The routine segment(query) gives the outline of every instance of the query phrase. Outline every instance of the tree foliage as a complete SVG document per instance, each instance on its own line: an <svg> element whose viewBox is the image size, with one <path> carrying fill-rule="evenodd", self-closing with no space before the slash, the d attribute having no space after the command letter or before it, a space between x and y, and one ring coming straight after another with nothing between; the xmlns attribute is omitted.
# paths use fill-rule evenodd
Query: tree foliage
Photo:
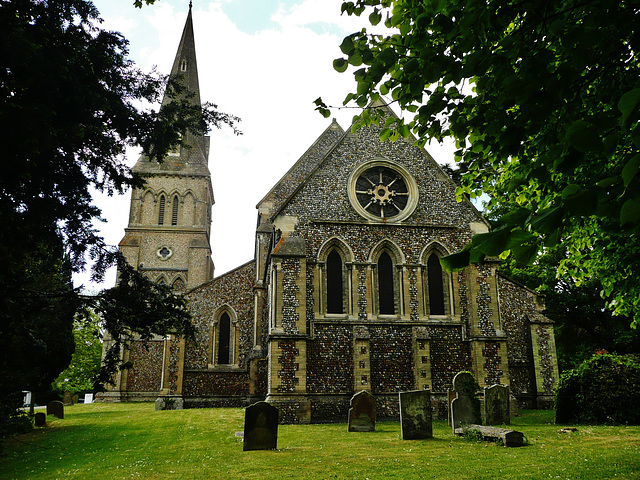
<svg viewBox="0 0 640 480"><path fill-rule="evenodd" d="M180 78L168 79L153 73L142 73L128 58L128 42L121 34L100 29L98 12L88 0L5 0L0 3L0 56L3 67L0 71L0 119L3 150L0 183L0 390L1 411L11 411L21 399L13 393L46 387L67 366L73 352L72 322L92 308L104 322L103 327L114 337L124 341L135 328L147 339L151 332L163 335L189 332L189 317L184 308L184 299L150 283L126 264L114 247L108 247L91 223L100 219L100 210L92 204L90 187L111 194L144 184L124 163L126 146L142 146L144 152L159 161L189 131L201 135L211 126L230 125L233 129L238 119L217 111L215 104L195 105L184 91ZM85 297L72 287L70 274L84 269L87 256L96 261L94 276L97 280L108 267L118 262L125 282L95 297ZM165 90L175 101L160 109L140 109L138 105L157 104Z"/></svg>
<svg viewBox="0 0 640 480"><path fill-rule="evenodd" d="M609 352L619 354L628 354L640 351L640 329L629 329L629 317L616 316L604 308L605 302L600 295L602 287L597 277L577 284L573 277L565 273L558 276L558 266L567 256L567 250L561 245L547 250L537 258L534 265L529 266L518 264L512 256L502 261L500 265L501 272L544 295L546 308L544 313L555 321L555 340L560 372L571 370L598 352Z"/></svg>
<svg viewBox="0 0 640 480"><path fill-rule="evenodd" d="M556 412L556 423L621 424L640 424L640 412L637 407L640 402L640 363L638 357L602 354L593 356L572 370L562 375L557 388L555 400Z"/></svg>
<svg viewBox="0 0 640 480"><path fill-rule="evenodd" d="M100 370L102 354L102 345L100 327L100 321L97 315L93 314L83 321L77 320L73 324L74 351L69 364L52 383L53 389L59 393L70 392L74 394L93 390L95 382Z"/></svg>
<svg viewBox="0 0 640 480"><path fill-rule="evenodd" d="M408 114L406 118L386 120L380 138L393 140L413 134L422 147L428 139L454 138L458 147L456 156L465 173L457 193L475 196L484 191L490 196L489 212L506 202L517 207L498 219L492 232L476 236L464 250L447 258L447 268L455 269L497 254L510 252L523 263L531 263L543 246L565 245L569 254L560 264L560 271L582 281L598 277L610 310L640 320L640 244L638 237L640 222L640 70L638 55L640 44L640 3L636 0L557 0L432 0L421 2L406 0L357 0L343 2L342 12L350 15L367 16L371 26L346 37L340 47L344 56L333 61L338 72L354 66L355 91L346 95L345 104L363 108L386 95ZM359 117L359 126L382 119L374 108L366 108ZM318 98L317 110L328 116L329 108ZM374 33L384 25L383 33Z"/></svg>

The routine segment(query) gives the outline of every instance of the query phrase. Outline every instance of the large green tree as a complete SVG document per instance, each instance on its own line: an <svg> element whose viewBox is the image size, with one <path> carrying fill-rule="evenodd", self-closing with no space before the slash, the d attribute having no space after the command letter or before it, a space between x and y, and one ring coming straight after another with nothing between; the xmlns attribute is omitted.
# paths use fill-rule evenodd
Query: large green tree
<svg viewBox="0 0 640 480"><path fill-rule="evenodd" d="M344 56L334 61L334 68L343 72L352 66L357 88L345 98L345 104L362 108L379 99L395 103L408 114L398 120L388 118L381 133L382 139L415 136L420 146L430 139L454 138L458 147L456 155L464 173L457 193L475 196L483 192L489 195L488 213L502 205L515 206L497 221L492 232L476 236L466 249L447 258L448 268L458 268L489 256L511 253L524 263L531 263L541 248L564 244L568 253L558 267L581 283L598 277L602 296L613 312L640 320L640 174L640 60L640 2L636 0L445 0L360 0L343 2L342 12L367 17L371 25L345 38L340 47ZM380 121L376 108L367 108L359 117L359 125ZM316 107L326 116L330 109L318 98Z"/></svg>
<svg viewBox="0 0 640 480"><path fill-rule="evenodd" d="M139 71L128 57L128 42L121 34L101 29L97 9L87 0L3 0L0 4L0 120L3 150L0 180L0 390L0 424L19 402L19 390L36 390L48 384L68 365L73 349L73 320L90 308L98 314L119 348L136 329L147 339L152 333L189 332L190 322L184 299L162 286L152 284L126 264L115 248L107 246L91 223L100 217L100 211L92 202L90 187L110 194L144 184L124 163L126 146L137 145L154 158L161 159L189 130L201 135L210 126L235 125L237 118L218 112L214 104L198 105L191 101L179 78L171 79ZM70 274L84 269L87 256L96 261L95 278L99 278L108 267L118 262L122 280L119 285L94 297L84 296L72 287ZM175 100L164 109L139 109L140 104L156 104L165 91ZM109 367L117 367L117 355L111 355Z"/></svg>

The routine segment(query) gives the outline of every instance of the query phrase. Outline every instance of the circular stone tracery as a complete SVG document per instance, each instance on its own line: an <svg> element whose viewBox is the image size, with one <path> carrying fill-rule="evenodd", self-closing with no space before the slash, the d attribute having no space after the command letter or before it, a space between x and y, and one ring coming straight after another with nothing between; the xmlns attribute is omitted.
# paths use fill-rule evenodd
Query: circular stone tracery
<svg viewBox="0 0 640 480"><path fill-rule="evenodd" d="M406 170L401 166L386 160L376 160L358 167L352 174L349 181L349 197L352 204L359 214L371 220L384 221L399 221L409 216L413 211L417 203L417 187L414 180Z"/></svg>

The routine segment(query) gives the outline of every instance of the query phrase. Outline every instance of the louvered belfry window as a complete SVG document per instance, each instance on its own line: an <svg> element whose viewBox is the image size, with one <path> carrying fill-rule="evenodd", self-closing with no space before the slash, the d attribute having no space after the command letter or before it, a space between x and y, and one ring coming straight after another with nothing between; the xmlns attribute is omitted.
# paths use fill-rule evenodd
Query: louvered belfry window
<svg viewBox="0 0 640 480"><path fill-rule="evenodd" d="M164 224L164 219L166 203L165 195L161 195L159 201L158 222L159 226Z"/></svg>
<svg viewBox="0 0 640 480"><path fill-rule="evenodd" d="M178 223L178 214L179 202L178 197L176 194L173 198L172 207L172 216L171 225L176 226Z"/></svg>

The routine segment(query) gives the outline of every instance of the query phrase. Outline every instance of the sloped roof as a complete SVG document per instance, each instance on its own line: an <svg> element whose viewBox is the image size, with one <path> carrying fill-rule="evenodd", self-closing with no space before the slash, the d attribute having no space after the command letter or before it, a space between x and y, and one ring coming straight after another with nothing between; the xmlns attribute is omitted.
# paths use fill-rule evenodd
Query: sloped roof
<svg viewBox="0 0 640 480"><path fill-rule="evenodd" d="M324 159L331 150L345 134L344 130L340 126L334 118L330 125L318 138L282 178L278 181L258 204L256 208L268 207L268 215L271 219L304 182L307 177L313 172Z"/></svg>

